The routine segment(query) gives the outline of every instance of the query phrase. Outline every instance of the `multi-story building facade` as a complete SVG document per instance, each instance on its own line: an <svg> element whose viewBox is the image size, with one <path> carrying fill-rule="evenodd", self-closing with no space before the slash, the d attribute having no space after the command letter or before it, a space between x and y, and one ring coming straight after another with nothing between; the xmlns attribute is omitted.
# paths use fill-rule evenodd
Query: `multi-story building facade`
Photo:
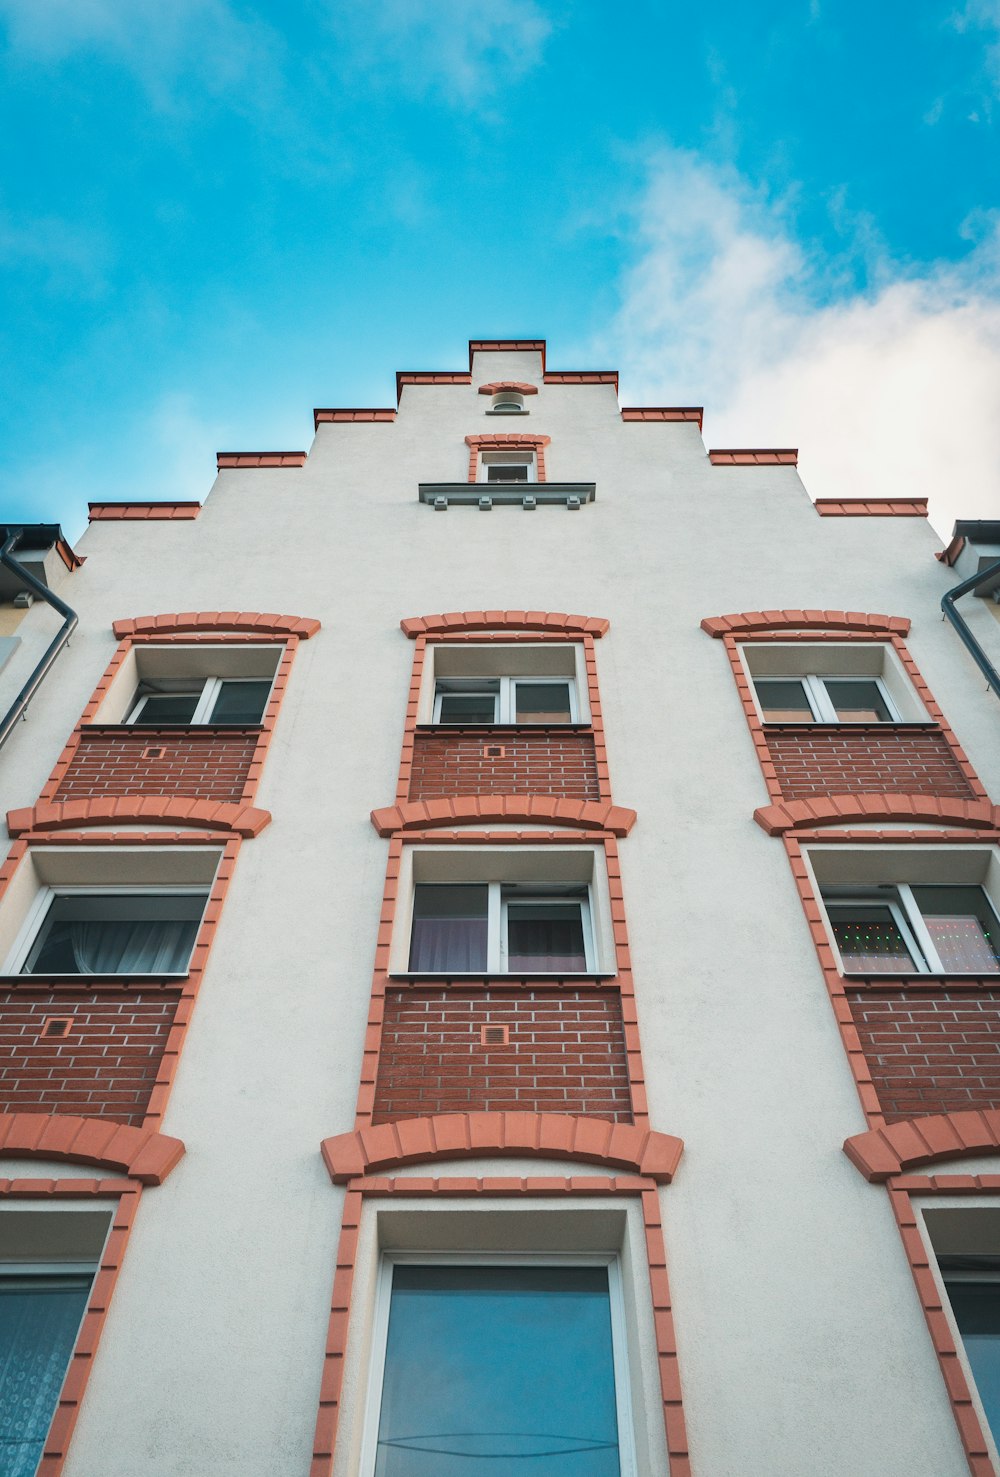
<svg viewBox="0 0 1000 1477"><path fill-rule="evenodd" d="M994 1473L1000 1245L1000 712L938 604L990 527L968 531L943 562L919 502L810 502L790 450L705 450L697 408L620 408L615 373L549 371L542 341L472 342L468 371L400 373L397 409L319 409L310 452L223 453L205 505L97 504L76 555L42 526L15 545L79 624L2 749L8 841L0 898L0 1436L6 1472L71 1477L420 1477L518 1472L579 1477L942 1477ZM3 606L10 705L68 616L38 600L27 610ZM996 631L990 608L974 599L977 626Z"/></svg>

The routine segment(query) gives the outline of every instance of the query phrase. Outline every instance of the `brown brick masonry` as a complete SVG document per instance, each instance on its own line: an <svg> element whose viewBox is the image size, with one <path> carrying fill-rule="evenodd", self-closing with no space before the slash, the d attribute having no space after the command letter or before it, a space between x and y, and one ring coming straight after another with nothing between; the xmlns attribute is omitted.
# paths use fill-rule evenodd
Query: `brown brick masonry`
<svg viewBox="0 0 1000 1477"><path fill-rule="evenodd" d="M48 989L40 993L17 990L0 992L0 1112L56 1113L113 1119L119 1123L140 1124L143 1120L178 1003L177 992L126 993L91 989L67 991ZM43 1019L53 1015L73 1020L66 1036L40 1036Z"/></svg>
<svg viewBox="0 0 1000 1477"><path fill-rule="evenodd" d="M236 802L242 798L261 731L259 727L217 729L209 727L160 729L94 725L82 727L78 745L54 795L57 800L85 799L109 794L186 795L215 800Z"/></svg>
<svg viewBox="0 0 1000 1477"><path fill-rule="evenodd" d="M886 790L970 799L978 796L942 731L921 724L833 726L770 724L763 729L782 798L795 800L818 795L858 792L875 793Z"/></svg>
<svg viewBox="0 0 1000 1477"><path fill-rule="evenodd" d="M408 799L415 800L454 795L535 793L587 800L601 799L593 732L534 726L530 728L416 728Z"/></svg>
<svg viewBox="0 0 1000 1477"><path fill-rule="evenodd" d="M861 992L846 991L852 1017L885 1118L890 1122L929 1114L1000 1106L1000 990L962 989L879 989L874 985Z"/></svg>
<svg viewBox="0 0 1000 1477"><path fill-rule="evenodd" d="M631 1103L619 992L561 988L523 990L442 988L390 991L387 996L372 1122L377 1123L444 1112L528 1111L578 1114L631 1123ZM483 1045L483 1027L507 1027L508 1044Z"/></svg>

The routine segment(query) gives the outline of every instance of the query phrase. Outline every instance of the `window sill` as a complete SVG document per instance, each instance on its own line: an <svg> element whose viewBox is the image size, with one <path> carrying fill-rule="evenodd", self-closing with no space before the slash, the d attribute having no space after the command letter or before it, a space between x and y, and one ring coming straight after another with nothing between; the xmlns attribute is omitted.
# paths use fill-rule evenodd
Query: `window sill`
<svg viewBox="0 0 1000 1477"><path fill-rule="evenodd" d="M74 985L84 988L95 986L105 987L111 984L124 988L137 982L143 985L176 985L188 979L189 971L177 973L160 973L144 974L137 972L80 974L30 973L0 974L0 988Z"/></svg>
<svg viewBox="0 0 1000 1477"><path fill-rule="evenodd" d="M596 484L575 482L468 483L439 482L418 484L419 501L438 510L446 510L450 505L481 506L486 510L493 505L525 506L525 499L529 509L539 504L560 504L569 508L578 508L596 499Z"/></svg>
<svg viewBox="0 0 1000 1477"><path fill-rule="evenodd" d="M856 732L908 731L923 732L940 730L940 725L934 720L875 722L855 722L847 721L835 723L769 722L765 720L762 725L766 731L799 732L806 734L820 732L834 733L846 729Z"/></svg>
<svg viewBox="0 0 1000 1477"><path fill-rule="evenodd" d="M972 987L1000 990L1000 973L962 973L958 972L938 973L870 973L844 973L840 976L849 986L857 987L879 988L884 985L899 986L927 986L955 988Z"/></svg>
<svg viewBox="0 0 1000 1477"><path fill-rule="evenodd" d="M137 724L82 724L83 731L90 733L99 733L112 735L166 733L174 735L234 734L259 734L264 731L262 725L214 724L172 724L164 723L147 725Z"/></svg>
<svg viewBox="0 0 1000 1477"><path fill-rule="evenodd" d="M417 982L453 981L498 984L540 983L547 984L566 982L572 983L611 980L618 978L617 971L605 972L599 971L575 973L545 973L541 972L509 974L476 971L470 972L447 971L415 972L389 971L389 979L394 980Z"/></svg>
<svg viewBox="0 0 1000 1477"><path fill-rule="evenodd" d="M443 734L454 732L463 733L500 734L563 733L593 733L593 726L588 723L504 724L418 723L415 727L416 733Z"/></svg>
<svg viewBox="0 0 1000 1477"><path fill-rule="evenodd" d="M504 418L514 418L520 416L527 416L530 412L526 409L504 411L491 409L486 411L485 415L493 417Z"/></svg>

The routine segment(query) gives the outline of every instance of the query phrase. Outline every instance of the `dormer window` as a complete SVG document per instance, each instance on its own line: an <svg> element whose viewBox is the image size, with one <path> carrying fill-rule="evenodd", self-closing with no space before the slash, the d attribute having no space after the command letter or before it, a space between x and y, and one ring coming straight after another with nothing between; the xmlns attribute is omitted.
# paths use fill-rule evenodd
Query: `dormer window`
<svg viewBox="0 0 1000 1477"><path fill-rule="evenodd" d="M525 413L524 396L519 392L512 390L502 390L493 395L492 399L491 408L494 413L515 414Z"/></svg>

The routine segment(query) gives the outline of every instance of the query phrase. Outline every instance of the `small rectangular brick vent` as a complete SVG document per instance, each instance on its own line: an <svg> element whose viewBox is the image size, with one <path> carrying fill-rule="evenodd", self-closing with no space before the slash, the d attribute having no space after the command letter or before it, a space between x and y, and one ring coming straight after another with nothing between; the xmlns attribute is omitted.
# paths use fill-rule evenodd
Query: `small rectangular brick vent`
<svg viewBox="0 0 1000 1477"><path fill-rule="evenodd" d="M161 760L165 758L167 754L167 749L163 746L149 746L142 751L142 757L145 761L150 759Z"/></svg>
<svg viewBox="0 0 1000 1477"><path fill-rule="evenodd" d="M871 793L891 791L967 799L976 795L941 730L915 725L888 726L862 724L831 727L803 725L767 726L764 734L784 799L807 799L820 794Z"/></svg>
<svg viewBox="0 0 1000 1477"><path fill-rule="evenodd" d="M882 1109L888 1121L947 1112L1000 1107L1000 990L950 989L943 983L940 989L867 990L849 993L851 1013Z"/></svg>
<svg viewBox="0 0 1000 1477"><path fill-rule="evenodd" d="M44 989L38 992L7 991L0 995L0 1112L58 1113L110 1118L123 1123L142 1123L177 1006L177 993L74 990L72 994Z"/></svg>
<svg viewBox="0 0 1000 1477"><path fill-rule="evenodd" d="M540 794L593 801L601 798L593 733L545 727L514 729L497 734L481 728L445 729L428 727L415 733L409 799L414 800L464 795L513 794Z"/></svg>
<svg viewBox="0 0 1000 1477"><path fill-rule="evenodd" d="M587 1115L632 1122L631 1103L619 991L612 989L531 989L520 991L491 986L484 988L423 988L391 991L387 994L373 1117L375 1123L431 1113L522 1110Z"/></svg>

